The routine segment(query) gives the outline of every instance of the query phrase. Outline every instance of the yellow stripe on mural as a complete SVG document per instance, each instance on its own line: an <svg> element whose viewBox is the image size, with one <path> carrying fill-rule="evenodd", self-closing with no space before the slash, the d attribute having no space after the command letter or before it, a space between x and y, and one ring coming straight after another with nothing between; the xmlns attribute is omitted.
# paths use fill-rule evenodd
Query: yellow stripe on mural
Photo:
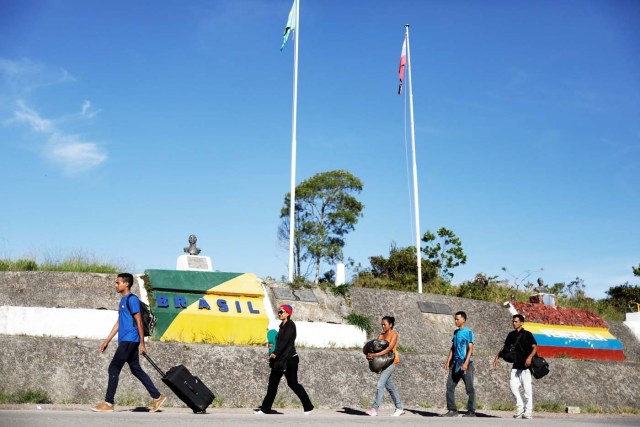
<svg viewBox="0 0 640 427"><path fill-rule="evenodd" d="M261 344L265 342L268 320L262 298L240 297L222 297L218 295L207 295L203 297L212 309L199 309L199 300L190 305L177 315L160 339L162 341L195 342L218 344L242 345L251 344ZM218 305L220 298L225 300L228 311L221 311ZM241 312L238 312L236 303L238 302ZM250 312L250 307L254 312Z"/></svg>
<svg viewBox="0 0 640 427"><path fill-rule="evenodd" d="M264 291L260 281L258 279L254 273L246 273L237 277L211 288L204 293L211 294L233 296L237 296L264 297Z"/></svg>
<svg viewBox="0 0 640 427"><path fill-rule="evenodd" d="M524 329L536 334L540 334L556 336L562 336L583 338L600 339L617 339L609 332L608 328L588 327L561 325L556 325L533 323L525 323Z"/></svg>

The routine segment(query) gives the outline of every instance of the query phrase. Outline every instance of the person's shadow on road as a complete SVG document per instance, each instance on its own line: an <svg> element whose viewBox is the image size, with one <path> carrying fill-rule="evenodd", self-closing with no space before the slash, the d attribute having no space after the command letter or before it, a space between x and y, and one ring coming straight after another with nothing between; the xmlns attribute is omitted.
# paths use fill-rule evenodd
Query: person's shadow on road
<svg viewBox="0 0 640 427"><path fill-rule="evenodd" d="M347 407L344 407L340 410L339 410L335 412L342 413L349 415L364 416L368 416L368 414L364 411Z"/></svg>
<svg viewBox="0 0 640 427"><path fill-rule="evenodd" d="M405 409L406 412L409 412L414 414L417 415L425 417L436 417L440 416L440 414L433 412L424 411L412 409Z"/></svg>

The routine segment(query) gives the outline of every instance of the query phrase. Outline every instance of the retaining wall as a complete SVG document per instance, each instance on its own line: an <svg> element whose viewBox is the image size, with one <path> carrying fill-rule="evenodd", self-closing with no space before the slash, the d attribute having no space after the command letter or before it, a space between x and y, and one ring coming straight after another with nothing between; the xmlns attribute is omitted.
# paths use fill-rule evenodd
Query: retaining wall
<svg viewBox="0 0 640 427"><path fill-rule="evenodd" d="M476 334L475 369L478 402L485 407L513 402L508 386L509 366L503 361L498 369L493 369L491 363L511 327L511 315L500 304L435 295L355 288L351 292L350 309L370 317L377 329L381 316L395 315L402 350L400 366L393 375L406 407L427 406L445 407L446 372L442 368L447 355L454 326L452 316L420 313L417 302L424 301L449 304L453 311L464 310L469 316L468 324ZM107 381L107 369L115 347L114 341L103 355L97 351L102 340L0 335L0 393L29 389L43 389L57 403L95 403L103 399ZM622 323L610 323L610 330L625 346L625 362L598 362L551 358L551 373L543 379L534 381L534 402L551 401L570 406L637 407L640 400L640 344L631 330ZM264 395L269 372L265 347L219 346L214 345L150 342L147 349L164 369L183 363L214 390L222 406L257 407ZM119 299L113 288L114 275L30 272L26 273L0 273L0 306L43 307L61 307L85 309L114 309ZM367 363L360 350L298 348L300 356L300 380L317 406L333 408L367 408L374 398L377 376L369 371ZM145 402L149 400L144 389L124 368L117 395L117 402ZM317 322L322 310L308 308L302 303L294 302L294 320ZM282 381L278 401L280 405L295 406L300 405ZM149 365L143 360L143 365L163 392L170 396L170 404L180 405L179 401L169 392ZM458 389L458 401L467 401L461 385ZM322 290L313 289L323 300ZM385 404L389 407L389 398L385 395ZM100 331L106 337L108 330Z"/></svg>
<svg viewBox="0 0 640 427"><path fill-rule="evenodd" d="M3 392L37 388L45 390L56 403L72 402L92 404L103 400L107 382L107 368L115 348L112 344L103 355L98 352L100 340L0 336L0 374ZM269 372L265 347L232 347L208 345L152 342L148 344L148 351L163 369L182 363L211 387L223 406L252 408L258 406L265 394ZM640 396L640 371L637 364L627 363L578 361L554 358L551 362L551 373L542 380L534 380L534 402L551 401L570 406L637 407ZM365 358L360 350L318 349L299 349L300 363L299 378L316 406L331 408L368 408L374 399L377 375L370 372ZM444 407L446 376L443 366L446 355L426 354L402 354L400 365L393 375L405 407ZM512 403L508 382L510 366L502 361L498 369L491 367L492 357L480 356L475 358L477 401L486 408L494 404ZM142 385L124 368L115 402L148 403L149 398ZM282 380L277 404L287 406L300 406L298 401ZM164 386L157 373L143 360L143 365L160 389L170 397L170 405L181 406L180 401ZM466 402L462 384L457 391L458 401ZM390 398L385 396L384 405L390 408Z"/></svg>

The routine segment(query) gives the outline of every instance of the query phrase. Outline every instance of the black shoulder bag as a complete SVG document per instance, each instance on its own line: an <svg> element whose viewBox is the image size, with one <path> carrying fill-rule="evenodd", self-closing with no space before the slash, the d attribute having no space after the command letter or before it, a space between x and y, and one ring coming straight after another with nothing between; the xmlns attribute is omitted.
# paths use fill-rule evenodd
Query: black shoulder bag
<svg viewBox="0 0 640 427"><path fill-rule="evenodd" d="M536 355L532 358L532 362L530 368L532 375L537 379L541 379L549 373L549 363L542 357Z"/></svg>
<svg viewBox="0 0 640 427"><path fill-rule="evenodd" d="M522 336L524 332L519 334L518 335L515 342L514 343L510 345L508 349L506 347L502 349L500 356L501 356L503 360L509 363L515 363L516 359L516 349L518 342Z"/></svg>

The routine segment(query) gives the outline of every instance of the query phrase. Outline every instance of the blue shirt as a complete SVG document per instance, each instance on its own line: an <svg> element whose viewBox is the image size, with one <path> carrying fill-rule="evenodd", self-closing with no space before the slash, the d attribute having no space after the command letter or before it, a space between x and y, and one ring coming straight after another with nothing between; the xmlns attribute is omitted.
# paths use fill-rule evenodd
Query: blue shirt
<svg viewBox="0 0 640 427"><path fill-rule="evenodd" d="M140 303L138 297L130 293L121 299L118 310L119 314L118 342L140 342L140 339L138 329L133 317L133 314L140 312Z"/></svg>
<svg viewBox="0 0 640 427"><path fill-rule="evenodd" d="M472 330L465 326L465 327L455 330L452 341L452 345L453 359L456 368L456 372L460 369L466 358L469 343L474 343L474 335ZM470 357L470 362L472 359Z"/></svg>

